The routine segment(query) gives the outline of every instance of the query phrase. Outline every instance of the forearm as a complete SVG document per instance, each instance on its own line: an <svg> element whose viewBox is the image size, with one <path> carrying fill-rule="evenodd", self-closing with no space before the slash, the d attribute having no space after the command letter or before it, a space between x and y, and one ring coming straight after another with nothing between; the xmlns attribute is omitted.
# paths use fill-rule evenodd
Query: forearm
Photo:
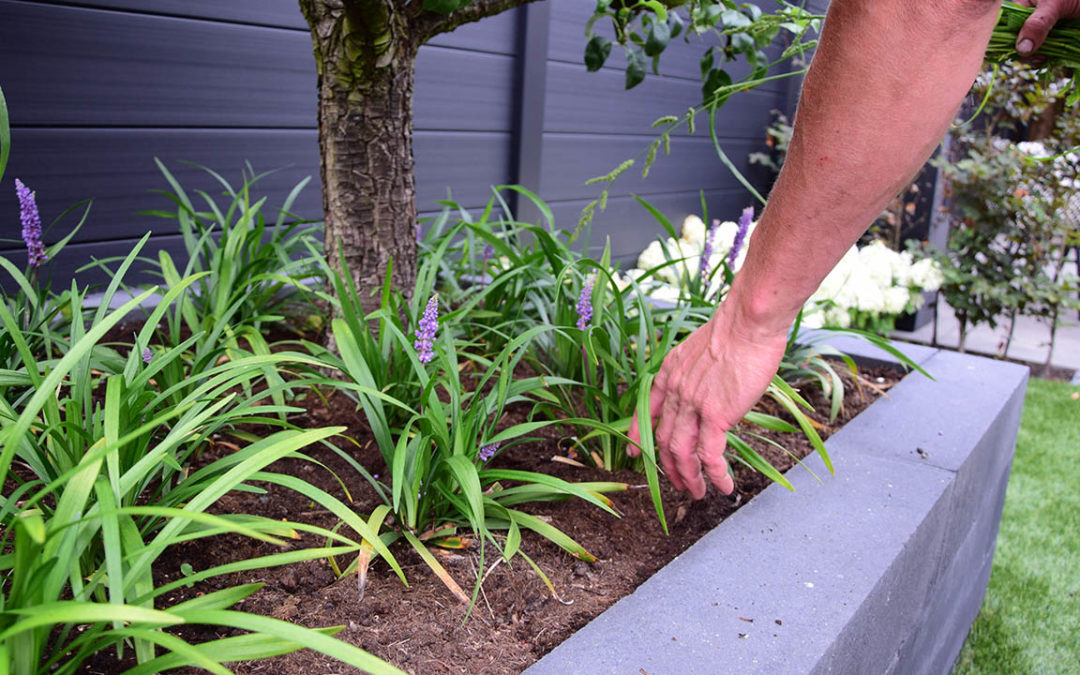
<svg viewBox="0 0 1080 675"><path fill-rule="evenodd" d="M819 48L805 82L787 159L754 235L748 256L728 299L739 319L759 332L785 332L799 309L838 260L920 168L938 144L977 74L1000 4L999 0L833 0L824 27Z"/></svg>

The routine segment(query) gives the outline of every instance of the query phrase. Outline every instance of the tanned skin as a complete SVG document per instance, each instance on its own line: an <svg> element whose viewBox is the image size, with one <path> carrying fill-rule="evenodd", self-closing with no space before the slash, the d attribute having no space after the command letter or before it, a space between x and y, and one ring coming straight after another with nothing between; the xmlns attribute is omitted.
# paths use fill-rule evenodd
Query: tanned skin
<svg viewBox="0 0 1080 675"><path fill-rule="evenodd" d="M762 395L776 372L785 348L788 331L802 305L883 208L912 178L938 145L979 71L1000 7L1000 0L832 0L823 28L820 44L804 84L788 156L754 234L745 263L726 298L712 318L667 355L650 393L651 414L661 466L673 485L699 499L706 493L706 478L727 495L735 486L724 458L725 435ZM1080 0L1029 0L1023 3L1037 8L1018 36L1021 54L1034 54L1057 19L1080 15ZM639 442L639 426L636 415L628 435Z"/></svg>

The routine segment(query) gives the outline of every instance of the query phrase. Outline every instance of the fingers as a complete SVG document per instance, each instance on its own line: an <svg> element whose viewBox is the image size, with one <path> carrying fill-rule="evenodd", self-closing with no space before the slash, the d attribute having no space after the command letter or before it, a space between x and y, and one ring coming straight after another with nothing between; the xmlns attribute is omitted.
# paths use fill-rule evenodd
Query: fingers
<svg viewBox="0 0 1080 675"><path fill-rule="evenodd" d="M1053 27L1061 17L1064 10L1061 0L1043 0L1035 6L1035 10L1027 19L1018 34L1016 45L1017 52L1024 57L1030 56L1040 48Z"/></svg>
<svg viewBox="0 0 1080 675"><path fill-rule="evenodd" d="M707 419L703 419L702 422L697 453L706 475L713 484L725 495L733 493L734 483L724 456L724 451L726 447L726 434L723 428L712 423Z"/></svg>
<svg viewBox="0 0 1080 675"><path fill-rule="evenodd" d="M684 407L680 412L675 422L673 432L669 439L669 449L674 461L676 472L684 489L688 490L694 499L700 499L704 497L706 492L706 484L702 472L701 462L697 454L699 434L699 420L696 412L691 409Z"/></svg>

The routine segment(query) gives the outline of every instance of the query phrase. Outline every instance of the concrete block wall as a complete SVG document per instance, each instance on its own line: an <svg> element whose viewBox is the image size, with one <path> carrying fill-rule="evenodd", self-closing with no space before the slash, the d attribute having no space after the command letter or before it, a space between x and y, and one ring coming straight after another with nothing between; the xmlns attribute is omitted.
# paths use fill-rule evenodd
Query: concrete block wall
<svg viewBox="0 0 1080 675"><path fill-rule="evenodd" d="M527 673L718 673L948 673L985 595L1027 381L1027 369L1008 363L920 347L910 353L936 380L912 373L827 442L837 473L831 477L816 457L807 462L822 481L797 468L787 474L797 492L773 485L662 570L529 669ZM871 347L846 345L865 360L888 361L890 356Z"/></svg>

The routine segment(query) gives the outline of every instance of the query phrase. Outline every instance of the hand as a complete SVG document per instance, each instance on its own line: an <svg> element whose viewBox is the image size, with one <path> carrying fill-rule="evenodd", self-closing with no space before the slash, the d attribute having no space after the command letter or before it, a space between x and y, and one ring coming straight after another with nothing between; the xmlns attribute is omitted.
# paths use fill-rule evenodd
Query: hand
<svg viewBox="0 0 1080 675"><path fill-rule="evenodd" d="M1041 47L1050 31L1060 19L1080 17L1080 0L1015 0L1017 4L1029 7L1034 7L1035 11L1028 18L1019 32L1016 45L1017 52L1023 57L1030 57Z"/></svg>
<svg viewBox="0 0 1080 675"><path fill-rule="evenodd" d="M726 434L758 400L767 388L776 372L786 346L787 332L758 335L749 330L750 322L736 320L734 303L724 302L709 322L697 330L667 355L650 393L651 414L661 466L675 488L689 491L696 500L705 496L706 485L702 472L725 494L733 492L734 484L723 455L726 445ZM635 413L628 435L635 443L640 441L639 424ZM627 453L637 457L641 450L631 445Z"/></svg>

